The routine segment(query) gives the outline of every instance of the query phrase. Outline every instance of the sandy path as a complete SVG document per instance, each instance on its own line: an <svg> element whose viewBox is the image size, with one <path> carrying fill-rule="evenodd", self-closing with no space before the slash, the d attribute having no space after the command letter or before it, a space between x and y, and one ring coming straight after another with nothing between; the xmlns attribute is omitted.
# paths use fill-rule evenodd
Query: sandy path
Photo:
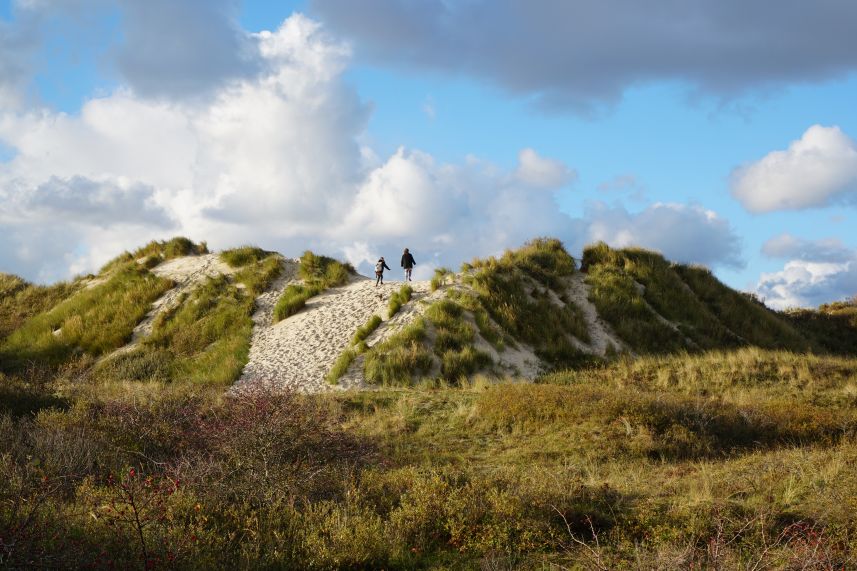
<svg viewBox="0 0 857 571"><path fill-rule="evenodd" d="M594 304L589 299L589 286L585 281L585 275L580 272L576 272L566 280L567 288L571 300L581 311L585 319L590 336L589 349L597 355L604 356L609 346L613 346L616 351L624 349L630 351L629 347L625 344L605 321L601 319Z"/></svg>
<svg viewBox="0 0 857 571"><path fill-rule="evenodd" d="M259 303L248 362L233 391L251 390L255 388L289 389L307 393L321 392L339 388L359 387L359 379L333 387L327 384L324 378L340 354L349 346L355 331L375 313L386 320L387 304L391 294L402 286L401 282L392 282L376 288L373 280L360 276L345 286L331 289L309 300L304 311L272 325L273 307L279 294L287 285L287 280L272 290L273 303ZM415 290L428 290L428 282L411 282Z"/></svg>

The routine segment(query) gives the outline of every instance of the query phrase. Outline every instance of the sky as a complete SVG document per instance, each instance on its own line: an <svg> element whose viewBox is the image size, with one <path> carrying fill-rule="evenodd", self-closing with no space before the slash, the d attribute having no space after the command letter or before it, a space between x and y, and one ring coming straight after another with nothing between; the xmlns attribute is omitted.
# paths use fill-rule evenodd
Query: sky
<svg viewBox="0 0 857 571"><path fill-rule="evenodd" d="M436 267L496 254L538 236L558 236L575 256L593 241L658 250L673 261L706 265L727 285L756 294L774 309L816 305L857 296L857 34L857 5L849 0L682 1L590 0L294 0L0 0L0 270L43 284L94 271L119 252L181 234L217 249L252 244L296 257L306 248L348 260L366 274L381 254L395 260L405 246L415 253L418 277L428 277Z"/></svg>

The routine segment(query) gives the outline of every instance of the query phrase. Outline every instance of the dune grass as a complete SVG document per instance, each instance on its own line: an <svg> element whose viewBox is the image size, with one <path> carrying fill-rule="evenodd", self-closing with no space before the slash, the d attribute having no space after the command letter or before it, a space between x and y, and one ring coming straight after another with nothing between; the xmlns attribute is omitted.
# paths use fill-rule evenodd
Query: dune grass
<svg viewBox="0 0 857 571"><path fill-rule="evenodd" d="M154 323L151 335L135 350L112 358L99 364L95 371L95 377L104 382L169 383L178 381L222 387L232 383L238 378L248 358L252 323L251 316L255 306L255 297L265 291L282 270L282 262L278 256L271 256L251 263L232 277L224 276L212 277L192 291L171 310L159 314ZM237 287L237 283L244 284L243 288Z"/></svg>
<svg viewBox="0 0 857 571"><path fill-rule="evenodd" d="M149 393L73 392L69 402L0 376L0 524L4 566L102 567L107 551L115 567L233 568L524 568L616 569L631 568L851 568L857 565L857 476L852 468L857 460L857 359L746 347L734 350L649 356L547 375L537 383L463 383L460 388L406 388L442 360L425 349L430 334L427 316L388 341L388 351L365 353L381 390L310 396L264 394L224 398L188 377L170 377ZM157 327L165 344L146 346L154 352L134 366L156 370L182 339L197 350L206 340L181 337L181 329L207 331L217 320L242 321L225 309L247 301L232 284L212 280ZM459 296L428 312L458 342L469 336L456 325L471 311ZM120 508L138 516L141 526L110 511Z"/></svg>
<svg viewBox="0 0 857 571"><path fill-rule="evenodd" d="M275 307L274 314L275 321L279 321L295 314L305 307L307 300L332 287L337 287L345 284L354 270L349 264L344 264L328 257L317 255L307 250L300 259L299 273L305 284L289 285L282 294Z"/></svg>
<svg viewBox="0 0 857 571"><path fill-rule="evenodd" d="M410 386L415 379L430 371L434 363L431 353L426 347L424 342L426 338L426 324L424 318L417 318L414 322L408 325L395 335L371 348L366 354L364 362L364 376L367 382L378 385L393 386Z"/></svg>
<svg viewBox="0 0 857 571"><path fill-rule="evenodd" d="M257 262L268 257L271 253L254 246L248 245L226 250L220 253L219 258L233 268L242 267L254 262Z"/></svg>
<svg viewBox="0 0 857 571"><path fill-rule="evenodd" d="M353 347L349 347L343 351L334 363L330 370L325 377L325 380L328 384L335 385L339 383L339 379L345 374L358 354L358 350Z"/></svg>
<svg viewBox="0 0 857 571"><path fill-rule="evenodd" d="M434 274L430 282L430 287L432 292L433 292L440 288L453 274L451 269L444 267L434 269Z"/></svg>
<svg viewBox="0 0 857 571"><path fill-rule="evenodd" d="M574 260L557 240L540 239L529 242L521 249L507 252L499 259L476 260L472 262L473 271L466 280L476 293L479 301L493 320L512 338L532 345L538 355L550 365L555 367L570 366L588 358L576 348L570 339L572 335L584 343L591 339L580 308L567 300L564 279L576 272Z"/></svg>
<svg viewBox="0 0 857 571"><path fill-rule="evenodd" d="M388 303L388 319L389 319L396 315L403 305L407 304L410 300L413 292L412 286L405 284L392 294Z"/></svg>
<svg viewBox="0 0 857 571"><path fill-rule="evenodd" d="M379 327L382 322L381 316L373 315L367 320L367 323L357 329L351 343L355 345L364 341Z"/></svg>
<svg viewBox="0 0 857 571"><path fill-rule="evenodd" d="M23 324L28 319L53 307L71 295L81 287L80 281L66 282L61 282L47 286L32 284L16 276L0 273L0 341Z"/></svg>
<svg viewBox="0 0 857 571"><path fill-rule="evenodd" d="M169 240L163 241L154 240L133 252L124 252L106 264L101 268L100 273L106 273L131 261L145 260L145 267L150 269L162 261L182 256L206 254L209 252L205 242L196 243L185 237L175 237Z"/></svg>
<svg viewBox="0 0 857 571"><path fill-rule="evenodd" d="M438 383L413 389L415 380L444 368L444 355L432 352L437 330L446 330L440 345L453 352L446 371L467 366L478 308L490 313L478 293L450 289L449 297L392 338L366 351L360 343L337 367L347 369L357 351L365 351L364 371L379 390L318 395L268 394L225 396L217 376L234 369L228 355L246 335L254 298L277 274L281 261L272 257L245 266L233 279L212 279L155 324L156 335L141 348L145 356L105 375L92 391L80 390L96 357L75 348L58 361L52 381L40 386L15 373L0 372L0 566L60 568L515 569L853 569L857 561L857 358L748 347L648 355L551 373L532 383L497 382ZM30 318L2 344L25 330L38 339L36 323L57 311L104 329L97 316L106 302L125 299L117 292L156 295L158 281L134 263L113 270L97 296L83 304L85 290ZM850 328L857 312L846 302L822 310L836 322L802 323L809 318L770 313L806 340L836 343L827 327ZM561 298L563 277L540 282L519 268L527 286L544 287ZM613 271L611 264L591 263L586 272ZM788 332L763 324L767 340ZM673 287L658 277L649 277L652 289ZM697 294L707 308L731 329L713 305ZM557 306L555 296L525 290ZM492 263L476 262L471 278ZM696 339L716 339L712 328Z"/></svg>
<svg viewBox="0 0 857 571"><path fill-rule="evenodd" d="M144 316L153 302L172 285L170 281L156 277L144 269L131 263L116 269L109 280L93 288L81 290L53 307L30 318L0 343L0 366L7 372L18 371L32 363L48 368L55 367L77 355L100 356L129 342L134 327Z"/></svg>

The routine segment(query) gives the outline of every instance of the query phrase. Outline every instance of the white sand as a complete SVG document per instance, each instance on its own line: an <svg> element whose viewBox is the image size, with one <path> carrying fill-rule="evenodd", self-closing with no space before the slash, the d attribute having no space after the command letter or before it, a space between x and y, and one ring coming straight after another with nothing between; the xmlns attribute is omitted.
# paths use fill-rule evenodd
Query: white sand
<svg viewBox="0 0 857 571"><path fill-rule="evenodd" d="M307 393L321 392L341 388L356 388L362 386L362 378L349 379L334 387L326 383L325 377L338 357L350 344L356 330L364 325L374 313L386 320L389 296L401 287L402 282L389 282L376 288L374 280L359 276L347 285L329 290L309 300L303 311L272 325L273 311L276 300L289 282L284 280L271 290L270 301L259 300L248 363L233 390L242 391L263 388L275 390L289 389ZM425 293L429 288L429 282L410 282L416 292ZM414 300L399 313L409 312ZM397 324L405 319L398 316Z"/></svg>

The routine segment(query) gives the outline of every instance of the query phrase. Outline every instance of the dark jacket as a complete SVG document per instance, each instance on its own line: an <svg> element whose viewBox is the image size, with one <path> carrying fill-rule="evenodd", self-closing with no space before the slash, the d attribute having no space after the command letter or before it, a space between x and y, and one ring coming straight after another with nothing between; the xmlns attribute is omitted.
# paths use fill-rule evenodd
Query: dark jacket
<svg viewBox="0 0 857 571"><path fill-rule="evenodd" d="M383 269L391 270L391 269L388 265L387 267L386 261L378 260L382 263L382 267L381 271L383 274ZM377 268L377 263L376 266Z"/></svg>
<svg viewBox="0 0 857 571"><path fill-rule="evenodd" d="M416 265L414 258L410 252L403 254L401 261L401 267L406 268L404 269L409 269Z"/></svg>

